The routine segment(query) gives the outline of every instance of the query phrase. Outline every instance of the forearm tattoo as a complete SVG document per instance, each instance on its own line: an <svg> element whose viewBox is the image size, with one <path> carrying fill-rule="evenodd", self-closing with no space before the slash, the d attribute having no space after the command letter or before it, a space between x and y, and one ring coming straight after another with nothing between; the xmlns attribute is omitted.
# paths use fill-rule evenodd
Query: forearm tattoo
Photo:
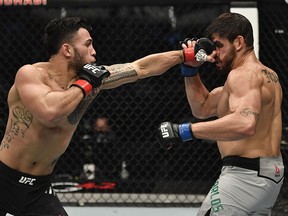
<svg viewBox="0 0 288 216"><path fill-rule="evenodd" d="M12 116L10 122L10 127L5 133L3 141L0 146L0 151L1 151L5 148L7 148L8 149L12 140L17 136L21 135L22 137L22 139L25 135L25 133L29 128L32 122L33 118L33 117L32 113L25 109L24 107L16 106L16 107L12 109Z"/></svg>
<svg viewBox="0 0 288 216"><path fill-rule="evenodd" d="M247 108L243 109L240 113L241 115L246 117L252 115L253 115L256 121L258 121L259 115L260 114L254 111L250 108Z"/></svg>
<svg viewBox="0 0 288 216"><path fill-rule="evenodd" d="M118 64L111 66L110 66L106 68L110 71L111 75L103 80L102 85L119 81L120 80L131 77L135 77L138 75L134 68L134 67L129 64ZM94 89L94 91L89 95L84 98L76 108L68 117L68 121L71 125L76 124L78 123L87 109L88 107L97 95L98 95L99 89Z"/></svg>
<svg viewBox="0 0 288 216"><path fill-rule="evenodd" d="M111 75L105 79L103 81L103 85L106 84L114 82L127 78L131 77L135 77L138 75L133 66L126 64L119 64L111 66L107 69L110 71Z"/></svg>
<svg viewBox="0 0 288 216"><path fill-rule="evenodd" d="M99 92L99 88L95 89L94 88L90 95L88 95L80 102L76 108L68 117L68 122L72 125L77 124L80 120L82 117L84 113L87 109L88 107L94 99L98 94Z"/></svg>
<svg viewBox="0 0 288 216"><path fill-rule="evenodd" d="M261 72L265 75L268 80L268 83L272 82L276 83L280 80L279 79L276 73L275 72L271 72L266 69L262 69Z"/></svg>

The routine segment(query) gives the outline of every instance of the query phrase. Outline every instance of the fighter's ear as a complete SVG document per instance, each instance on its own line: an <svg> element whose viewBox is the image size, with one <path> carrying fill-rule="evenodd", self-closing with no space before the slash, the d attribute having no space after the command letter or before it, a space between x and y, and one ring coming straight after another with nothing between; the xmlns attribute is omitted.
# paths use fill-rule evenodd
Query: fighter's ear
<svg viewBox="0 0 288 216"><path fill-rule="evenodd" d="M245 43L244 37L240 35L239 35L234 39L233 44L237 51L238 51L243 48L243 47Z"/></svg>
<svg viewBox="0 0 288 216"><path fill-rule="evenodd" d="M66 43L62 44L62 45L60 49L64 56L69 57L72 55L72 48L69 44Z"/></svg>

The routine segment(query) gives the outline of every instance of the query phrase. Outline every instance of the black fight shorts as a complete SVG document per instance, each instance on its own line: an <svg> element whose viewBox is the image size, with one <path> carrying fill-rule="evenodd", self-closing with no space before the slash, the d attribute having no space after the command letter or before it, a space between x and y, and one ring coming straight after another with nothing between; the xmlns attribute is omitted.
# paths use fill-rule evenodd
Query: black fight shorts
<svg viewBox="0 0 288 216"><path fill-rule="evenodd" d="M35 176L19 172L10 168L0 161L0 216L4 216L8 213L17 216L69 216L66 212L60 202L53 190L51 186L51 175L43 176Z"/></svg>

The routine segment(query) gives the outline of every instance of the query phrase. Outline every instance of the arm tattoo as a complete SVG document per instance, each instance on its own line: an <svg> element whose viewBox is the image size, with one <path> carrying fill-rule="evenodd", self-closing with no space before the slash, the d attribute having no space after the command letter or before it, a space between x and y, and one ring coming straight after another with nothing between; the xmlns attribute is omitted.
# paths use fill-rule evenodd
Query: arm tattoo
<svg viewBox="0 0 288 216"><path fill-rule="evenodd" d="M259 115L260 114L256 112L249 108L247 108L243 109L240 113L242 116L246 117L250 115L253 115L254 116L256 121L258 121Z"/></svg>
<svg viewBox="0 0 288 216"><path fill-rule="evenodd" d="M32 122L33 118L33 117L32 113L25 109L24 107L16 106L16 107L12 109L12 116L10 122L10 127L5 134L4 139L0 146L0 151L7 147L8 150L11 141L15 138L15 136L21 135L23 139L25 133L29 128Z"/></svg>
<svg viewBox="0 0 288 216"><path fill-rule="evenodd" d="M138 75L134 68L134 67L129 64L118 64L111 66L107 67L107 68L111 74L111 75L103 80L102 85L103 85L121 80L127 78L131 77L135 77ZM99 89L95 90L93 93L85 97L72 113L68 116L68 122L73 125L74 124L78 123L81 118L88 107L97 95L99 91Z"/></svg>
<svg viewBox="0 0 288 216"><path fill-rule="evenodd" d="M103 80L103 84L111 83L112 82L116 82L116 81L131 77L135 77L138 75L133 66L126 64L117 64L112 66L111 65L108 69L111 73L111 75L105 79Z"/></svg>
<svg viewBox="0 0 288 216"><path fill-rule="evenodd" d="M105 84L118 81L119 80L131 77L133 77L137 76L137 74L135 70L130 70L132 71L127 71L123 72L115 73L107 78L103 80L103 84Z"/></svg>
<svg viewBox="0 0 288 216"><path fill-rule="evenodd" d="M99 92L99 88L95 89L93 89L93 91L88 95L80 102L76 108L68 117L68 122L72 125L77 124L80 120L84 113L87 109L88 107L94 99L98 94Z"/></svg>
<svg viewBox="0 0 288 216"><path fill-rule="evenodd" d="M262 69L261 72L265 75L268 80L268 83L272 82L276 83L280 80L279 79L276 73L275 72L271 72L265 69Z"/></svg>

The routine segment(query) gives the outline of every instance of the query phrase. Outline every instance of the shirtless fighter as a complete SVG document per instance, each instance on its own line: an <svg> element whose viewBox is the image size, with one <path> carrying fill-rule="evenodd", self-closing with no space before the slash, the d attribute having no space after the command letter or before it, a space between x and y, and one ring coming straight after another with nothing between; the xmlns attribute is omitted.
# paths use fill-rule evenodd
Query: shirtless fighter
<svg viewBox="0 0 288 216"><path fill-rule="evenodd" d="M282 129L281 107L282 97L282 91L277 74L271 69L261 63L256 57L253 47L253 35L251 23L242 15L235 13L224 13L208 26L206 30L207 37L212 39L216 47L215 63L219 71L227 72L228 76L224 86L216 88L209 92L203 84L198 73L193 70L185 78L185 82L187 98L194 116L201 119L217 116L217 120L195 123L173 124L169 122L165 122L160 125L157 133L159 141L163 147L168 147L180 141L184 142L195 138L213 140L217 141L218 147L223 161L223 165L219 179L215 182L203 203L198 216L218 215L227 216L269 215L278 195L283 182L284 169L280 149L280 144ZM183 47L194 46L195 42L183 43Z"/></svg>
<svg viewBox="0 0 288 216"><path fill-rule="evenodd" d="M18 216L66 216L67 214L52 189L50 179L55 165L58 159L66 150L73 134L76 129L82 115L101 89L115 88L120 85L142 79L146 77L160 75L173 66L180 63L185 59L191 61L194 66L201 64L194 59L194 48L189 48L151 55L130 63L107 66L96 66L92 64L95 60L96 52L93 47L89 27L82 18L63 18L50 21L45 29L44 39L47 50L51 57L48 62L41 62L31 65L25 65L19 69L16 75L14 84L10 89L8 97L9 114L5 134L0 146L0 216L4 216L8 213ZM213 57L209 56L204 60L213 61Z"/></svg>

